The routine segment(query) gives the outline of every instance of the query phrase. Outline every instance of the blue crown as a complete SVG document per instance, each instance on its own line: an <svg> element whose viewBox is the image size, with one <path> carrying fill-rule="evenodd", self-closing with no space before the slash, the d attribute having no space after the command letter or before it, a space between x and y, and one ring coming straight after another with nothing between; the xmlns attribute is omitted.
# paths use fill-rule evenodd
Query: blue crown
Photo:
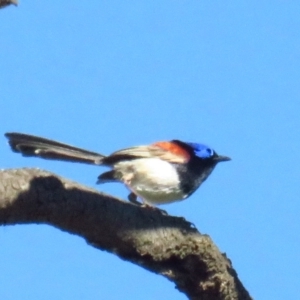
<svg viewBox="0 0 300 300"><path fill-rule="evenodd" d="M192 148L193 148L195 155L201 158L208 158L212 157L215 153L214 154L214 150L207 146L203 144L193 143L185 143L188 145Z"/></svg>

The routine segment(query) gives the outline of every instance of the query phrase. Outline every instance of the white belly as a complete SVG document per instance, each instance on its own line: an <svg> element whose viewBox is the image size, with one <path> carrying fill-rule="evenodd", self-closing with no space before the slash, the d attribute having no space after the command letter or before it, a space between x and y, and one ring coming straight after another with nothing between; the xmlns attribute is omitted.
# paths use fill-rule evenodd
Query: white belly
<svg viewBox="0 0 300 300"><path fill-rule="evenodd" d="M161 204L168 203L184 199L184 194L179 190L180 184L178 175L174 166L169 163L158 158L143 158L116 164L114 169L122 174L121 179L135 194L141 197L144 202L151 204Z"/></svg>

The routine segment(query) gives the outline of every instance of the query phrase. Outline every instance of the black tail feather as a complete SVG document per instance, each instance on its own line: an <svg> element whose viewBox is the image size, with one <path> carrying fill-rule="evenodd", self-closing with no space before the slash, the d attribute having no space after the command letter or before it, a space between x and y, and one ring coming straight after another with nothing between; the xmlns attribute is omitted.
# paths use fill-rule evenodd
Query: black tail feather
<svg viewBox="0 0 300 300"><path fill-rule="evenodd" d="M5 135L8 139L9 144L13 152L21 153L24 156L31 156L40 157L45 159L60 160L64 161L84 163L89 164L95 164L97 165L102 164L102 161L105 156L101 154L94 152L89 151L58 142L40 137L19 133L6 133Z"/></svg>

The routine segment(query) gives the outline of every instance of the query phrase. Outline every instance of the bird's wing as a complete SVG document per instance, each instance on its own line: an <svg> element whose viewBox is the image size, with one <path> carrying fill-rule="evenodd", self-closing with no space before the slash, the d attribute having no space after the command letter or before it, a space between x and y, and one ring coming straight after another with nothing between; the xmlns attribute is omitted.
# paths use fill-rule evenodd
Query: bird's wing
<svg viewBox="0 0 300 300"><path fill-rule="evenodd" d="M126 160L142 158L152 158L156 157L169 162L174 163L184 163L188 161L190 157L190 155L186 150L175 144L171 142L160 142L147 146L139 146L123 149L115 152L108 156L103 159L103 163L108 165L117 163L118 162Z"/></svg>

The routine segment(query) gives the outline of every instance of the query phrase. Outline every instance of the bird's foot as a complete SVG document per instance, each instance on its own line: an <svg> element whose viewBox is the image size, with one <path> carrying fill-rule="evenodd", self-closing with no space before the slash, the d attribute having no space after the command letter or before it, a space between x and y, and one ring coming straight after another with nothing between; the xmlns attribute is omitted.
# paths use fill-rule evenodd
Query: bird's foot
<svg viewBox="0 0 300 300"><path fill-rule="evenodd" d="M142 203L137 200L138 198L138 196L132 192L128 195L128 200L132 203L139 206L144 208L147 209L155 211L159 211L162 215L168 215L168 213L166 211L152 205L146 202L142 199Z"/></svg>
<svg viewBox="0 0 300 300"><path fill-rule="evenodd" d="M147 209L160 212L163 215L167 216L169 214L166 211L159 208L155 206L153 206L143 201L142 208L143 206L146 210Z"/></svg>

